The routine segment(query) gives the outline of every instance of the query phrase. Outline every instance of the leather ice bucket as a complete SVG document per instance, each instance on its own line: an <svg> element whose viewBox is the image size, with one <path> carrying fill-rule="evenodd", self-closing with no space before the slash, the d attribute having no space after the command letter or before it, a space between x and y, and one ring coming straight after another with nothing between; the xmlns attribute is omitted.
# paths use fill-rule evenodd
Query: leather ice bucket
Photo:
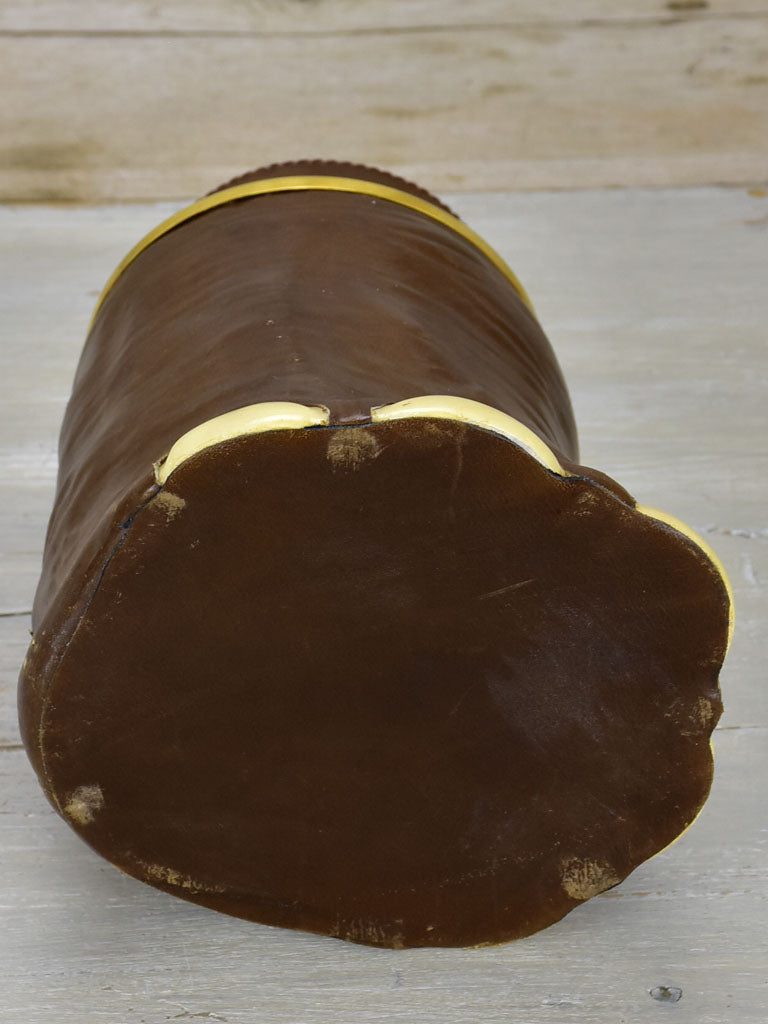
<svg viewBox="0 0 768 1024"><path fill-rule="evenodd" d="M731 603L726 574L709 548L682 522L640 504L607 475L580 464L570 399L557 361L523 288L504 260L434 196L383 171L329 162L302 162L246 174L158 226L121 264L98 302L61 432L59 478L34 612L32 643L19 682L24 743L50 802L86 842L125 872L178 896L233 915L381 946L477 945L529 935L620 880L686 829L705 801L713 772L709 738L721 711L717 675L730 637Z"/></svg>

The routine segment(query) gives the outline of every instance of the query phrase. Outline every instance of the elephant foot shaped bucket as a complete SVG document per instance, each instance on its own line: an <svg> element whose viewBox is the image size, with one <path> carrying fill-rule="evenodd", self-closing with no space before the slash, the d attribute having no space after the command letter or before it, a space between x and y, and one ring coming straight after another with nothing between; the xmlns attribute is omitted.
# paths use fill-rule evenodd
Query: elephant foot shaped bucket
<svg viewBox="0 0 768 1024"><path fill-rule="evenodd" d="M690 825L707 797L712 775L710 736L722 709L717 678L730 636L731 600L726 574L709 548L684 523L638 503L607 475L580 464L571 405L560 369L523 288L498 254L432 195L383 171L311 160L246 174L162 223L125 258L98 301L61 434L59 479L19 695L24 742L49 801L86 842L124 872L182 898L239 917L385 947L484 945L518 938L546 927L668 845Z"/></svg>

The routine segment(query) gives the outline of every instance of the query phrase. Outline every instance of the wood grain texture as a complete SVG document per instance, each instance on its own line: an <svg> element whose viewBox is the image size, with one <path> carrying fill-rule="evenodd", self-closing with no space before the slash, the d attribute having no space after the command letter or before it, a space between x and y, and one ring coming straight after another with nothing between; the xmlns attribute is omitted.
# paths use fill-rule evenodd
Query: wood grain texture
<svg viewBox="0 0 768 1024"><path fill-rule="evenodd" d="M183 904L121 875L82 845L46 804L19 745L15 716L15 681L29 629L30 606L55 473L56 433L96 292L125 251L173 208L167 204L78 208L0 207L2 362L0 381L0 541L2 592L0 623L0 960L3 966L2 1024L137 1024L192 1019L271 1024L383 1024L395 1021L590 1024L644 1024L672 1014L683 1024L764 1024L767 989L765 978L768 841L762 780L768 775L768 704L763 665L768 547L765 423L768 221L768 199L735 189L446 196L447 201L509 261L530 291L563 366L574 400L584 462L609 472L644 501L677 514L704 533L727 565L736 591L738 631L721 680L726 710L715 736L716 776L712 795L696 825L672 847L637 870L629 879L530 940L484 950L378 950L247 924ZM652 999L648 990L660 985L681 987L684 996L673 1007Z"/></svg>
<svg viewBox="0 0 768 1024"><path fill-rule="evenodd" d="M0 31L27 32L178 32L211 33L242 32L265 33L375 32L396 29L414 29L554 23L661 21L676 18L748 17L768 13L767 0L581 0L577 6L567 0L550 0L544 5L533 4L530 0L483 0L469 4L460 0L367 0L366 4L350 0L224 0L214 5L201 0L170 0L159 5L155 0L105 0L96 6L84 0L40 0L32 5L21 0L6 0L0 7Z"/></svg>
<svg viewBox="0 0 768 1024"><path fill-rule="evenodd" d="M0 200L98 200L175 197L199 193L238 169L295 157L331 157L378 164L446 191L755 182L765 179L768 157L768 16L752 18L681 18L658 22L550 23L379 31L367 34L197 35L123 35L0 36L0 134L10 141L0 157Z"/></svg>

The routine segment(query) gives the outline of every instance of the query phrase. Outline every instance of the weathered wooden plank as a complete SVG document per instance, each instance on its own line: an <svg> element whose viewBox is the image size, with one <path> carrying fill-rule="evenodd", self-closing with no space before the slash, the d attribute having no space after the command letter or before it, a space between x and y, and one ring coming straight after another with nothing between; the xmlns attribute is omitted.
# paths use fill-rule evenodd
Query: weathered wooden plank
<svg viewBox="0 0 768 1024"><path fill-rule="evenodd" d="M250 166L298 156L332 157L381 164L444 190L532 189L595 186L756 182L764 178L768 164L768 77L764 20L730 18L632 24L546 25L373 34L353 37L338 34L297 37L0 37L0 134L9 141L0 161L0 198L12 200L162 198L196 194Z"/></svg>
<svg viewBox="0 0 768 1024"><path fill-rule="evenodd" d="M2 850L0 955L5 969L0 1022L33 1024L137 1024L190 1019L224 1020L232 1024L322 1024L382 1024L391 1022L524 1024L652 1024L673 1011L677 1024L763 1024L765 1018L766 904L764 794L756 782L768 773L767 730L735 730L716 734L717 775L709 803L692 829L665 852L645 864L617 888L590 902L547 931L513 944L477 950L376 950L225 918L154 891L122 875L91 853L48 808L20 750L0 755L0 846ZM680 987L683 997L672 1007L658 1003L648 993L657 986Z"/></svg>
<svg viewBox="0 0 768 1024"><path fill-rule="evenodd" d="M290 33L375 31L409 28L552 23L557 22L661 20L684 17L748 16L768 13L765 0L581 0L577 7L567 0L551 0L544 6L525 0L477 0L470 4L456 0L370 0L363 4L347 0L227 0L213 5L201 0L169 0L160 5L150 0L110 0L94 5L84 0L42 0L31 5L20 0L6 0L0 8L0 31L23 31L246 32L286 32Z"/></svg>

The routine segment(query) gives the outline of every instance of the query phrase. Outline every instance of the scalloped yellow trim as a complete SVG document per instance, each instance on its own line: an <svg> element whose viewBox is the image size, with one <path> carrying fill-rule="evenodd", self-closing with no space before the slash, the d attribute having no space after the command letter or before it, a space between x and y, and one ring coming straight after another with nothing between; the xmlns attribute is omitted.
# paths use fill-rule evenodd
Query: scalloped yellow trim
<svg viewBox="0 0 768 1024"><path fill-rule="evenodd" d="M184 434L172 447L167 457L155 465L155 477L158 484L164 484L173 471L194 454L223 441L242 435L282 429L300 429L310 426L329 426L329 410L323 406L309 406L288 402L266 402L237 409L203 423ZM527 426L515 418L481 402L456 396L429 395L371 408L371 422L378 422L421 417L459 421L497 433L522 448L542 465L560 477L567 478L574 475L567 472L547 444ZM722 579L730 603L726 651L732 640L734 624L734 600L732 587L725 568L711 547L689 526L675 517L648 506L634 505L634 511L660 522L684 536L702 551Z"/></svg>
<svg viewBox="0 0 768 1024"><path fill-rule="evenodd" d="M220 206L242 199L279 192L312 190L346 192L366 195L412 209L444 225L474 245L511 283L531 313L536 316L532 302L516 275L497 252L461 220L435 204L400 189L361 179L320 175L291 175L249 182L218 191L199 200L174 214L149 232L123 259L108 280L97 301L91 321L91 326L115 282L135 259L156 240L187 221Z"/></svg>
<svg viewBox="0 0 768 1024"><path fill-rule="evenodd" d="M228 412L205 422L188 431L175 442L165 459L155 464L154 470L156 482L162 486L176 469L194 455L208 448L236 437L276 430L301 429L311 426L327 425L329 421L329 410L323 406L310 406L289 402L266 402L252 405Z"/></svg>
<svg viewBox="0 0 768 1024"><path fill-rule="evenodd" d="M549 447L528 427L517 419L483 403L474 400L453 396L430 395L418 397L371 409L371 418L373 422L419 417L437 418L463 422L489 430L502 435L525 450L540 463L561 477L570 476Z"/></svg>

